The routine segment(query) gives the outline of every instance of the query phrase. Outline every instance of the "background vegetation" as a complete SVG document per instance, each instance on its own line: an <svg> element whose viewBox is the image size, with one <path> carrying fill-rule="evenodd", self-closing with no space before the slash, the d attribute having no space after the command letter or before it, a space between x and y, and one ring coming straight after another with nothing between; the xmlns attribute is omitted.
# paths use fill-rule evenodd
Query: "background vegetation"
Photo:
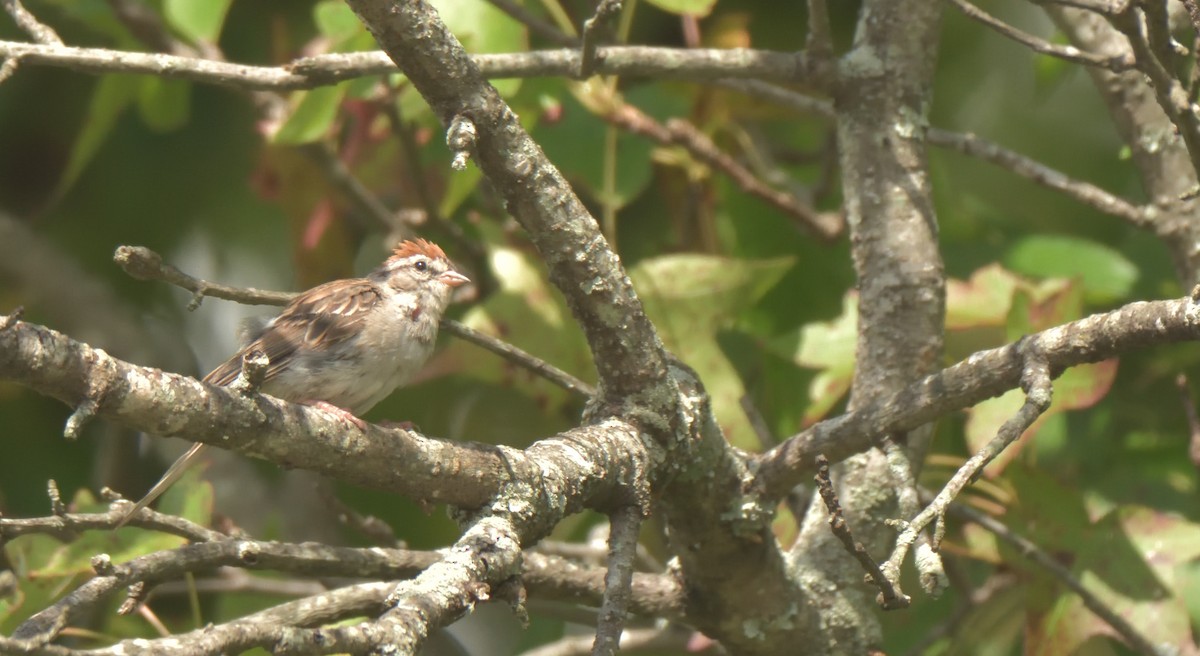
<svg viewBox="0 0 1200 656"><path fill-rule="evenodd" d="M475 164L455 172L441 122L402 75L370 76L308 90L262 92L150 75L98 74L24 63L0 88L0 311L25 306L24 320L49 326L131 362L199 375L235 350L237 320L266 310L209 298L189 312L189 292L128 277L110 258L120 244L146 245L183 271L208 280L267 289L300 289L370 269L398 236L417 233L439 242L478 285L450 311L453 318L512 343L591 383L597 379L588 345L526 236ZM821 238L797 215L748 192L683 139L664 144L631 128L645 120L706 138L754 178L835 224L844 216L835 124L819 110L806 112L716 84L629 75L495 79L497 88L597 219L669 350L697 371L729 443L753 453L845 410L854 372L858 299L848 237ZM1153 641L1191 653L1200 607L1197 461L1189 457L1191 390L1176 379L1192 370L1200 351L1188 344L1142 350L1068 370L1055 386L1054 405L960 500L1032 540ZM952 147L932 147L927 159L947 292L945 348L932 370L1035 332L1137 300L1179 297L1196 282L1154 231ZM973 133L1139 206L1155 202L1086 67L1031 51L945 4L927 122L947 134ZM879 615L887 654L1132 653L1071 589L978 525L952 519L943 549L952 586L939 600L916 593L912 607ZM71 46L140 51L174 49L233 62L280 66L300 56L378 48L358 18L340 1L30 0L26 6ZM103 422L93 422L75 442L60 437L71 408L20 385L0 383L0 508L6 518L45 515L48 479L80 510L105 510L94 494L105 485L133 497L156 477L170 445ZM419 381L378 406L367 419L413 421L424 434L520 447L578 424L584 400L462 340L443 337L443 346ZM237 457L212 467L217 492L196 478L164 501L201 524L227 514L258 538L369 545L373 537L337 521L341 509L309 479ZM629 0L613 24L612 43L796 51L809 22L805 4L758 0ZM0 599L1 635L91 574L90 556L107 551L115 560L180 544L181 540L129 528L62 543L45 536L8 541L5 563L21 580ZM1016 391L937 420L920 483L936 491L1022 405ZM433 4L471 53L512 53L562 45L481 0L439 0ZM446 512L379 492L338 485L335 496L360 513L377 517L414 550L442 547L460 535ZM224 620L281 599L279 592L203 595L198 606L166 589L148 605L173 633ZM557 639L574 618L559 604L537 609L524 633L502 614L483 619L495 642L478 653L515 653ZM978 2L999 18L1050 41L1066 41L1037 3ZM557 29L581 25L596 9L592 0L526 1L525 9ZM828 7L834 54L850 51L862 6L837 1ZM89 629L113 638L156 634L146 614L118 617L109 612L88 621ZM559 522L550 541L595 544L605 517L587 511ZM662 564L673 555L653 517L642 530L648 561ZM387 211L373 213L330 173L346 168ZM785 510L774 519L773 532L785 547L797 538L797 520ZM687 635L654 654L706 648ZM27 42L28 34L4 19L0 39ZM1192 31L1184 15L1176 39L1190 47ZM162 20L137 23L132 8Z"/></svg>

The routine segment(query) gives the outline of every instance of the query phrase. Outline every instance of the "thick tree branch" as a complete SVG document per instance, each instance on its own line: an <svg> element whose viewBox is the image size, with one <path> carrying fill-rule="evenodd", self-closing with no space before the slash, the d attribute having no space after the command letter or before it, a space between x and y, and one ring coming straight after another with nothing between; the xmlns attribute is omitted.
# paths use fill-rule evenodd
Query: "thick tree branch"
<svg viewBox="0 0 1200 656"><path fill-rule="evenodd" d="M74 407L89 400L95 403L97 415L154 435L177 436L333 476L368 487L464 506L477 506L488 499L507 477L507 465L496 453L485 448L429 439L412 432L369 426L367 431L359 430L318 409L292 404L264 395L247 396L180 375L130 364L47 328L20 321L0 334L0 379L21 383ZM102 398L88 398L93 390L103 390Z"/></svg>
<svg viewBox="0 0 1200 656"><path fill-rule="evenodd" d="M816 455L823 453L835 462L869 447L878 436L912 429L947 413L970 406L1014 388L1020 383L1023 369L1022 349L1035 349L1044 355L1053 377L1072 366L1101 361L1137 349L1200 339L1200 304L1195 296L1182 299L1133 303L1112 312L1095 315L1028 336L1020 342L974 354L952 366L908 386L889 398L881 399L838 417L815 425L759 458L757 485L769 498L778 499L816 468Z"/></svg>
<svg viewBox="0 0 1200 656"><path fill-rule="evenodd" d="M867 0L862 3L852 49L839 60L839 77L834 99L840 178L858 293L856 360L848 406L852 412L892 395L915 377L935 370L944 346L945 280L925 141L944 3L919 0ZM861 586L862 567L841 555L844 547L820 520L827 512L815 498L789 554L792 576L816 594L831 590L829 604L840 607L845 619L821 637L828 650L838 653L865 653L879 648L882 638L878 619L870 611L870 597ZM895 515L895 482L884 455L872 449L834 467L833 479L842 512L866 550L883 554L892 532L883 521ZM915 464L923 461L930 431L924 429L908 432L905 446ZM883 585L884 603L896 607L905 599Z"/></svg>
<svg viewBox="0 0 1200 656"><path fill-rule="evenodd" d="M427 438L413 432L370 426L363 432L319 410L285 402L266 395L244 395L182 376L126 363L44 327L18 321L0 333L0 379L21 383L76 407L94 390L103 390L103 396L95 399L96 415L154 435L178 436L324 474L360 485L430 501L476 508L516 479L532 487L513 492L552 499L552 513L543 508L538 525L547 532L565 513L624 501L628 496L617 482L646 480L644 443L621 422L610 421L545 440L521 452Z"/></svg>

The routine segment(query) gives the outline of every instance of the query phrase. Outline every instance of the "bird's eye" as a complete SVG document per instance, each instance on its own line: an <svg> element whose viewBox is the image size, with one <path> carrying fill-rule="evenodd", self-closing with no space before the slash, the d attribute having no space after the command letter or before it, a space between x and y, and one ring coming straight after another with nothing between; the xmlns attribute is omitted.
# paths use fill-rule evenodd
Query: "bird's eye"
<svg viewBox="0 0 1200 656"><path fill-rule="evenodd" d="M428 266L427 262L423 260L418 260L414 265L417 271L423 272L427 270Z"/></svg>

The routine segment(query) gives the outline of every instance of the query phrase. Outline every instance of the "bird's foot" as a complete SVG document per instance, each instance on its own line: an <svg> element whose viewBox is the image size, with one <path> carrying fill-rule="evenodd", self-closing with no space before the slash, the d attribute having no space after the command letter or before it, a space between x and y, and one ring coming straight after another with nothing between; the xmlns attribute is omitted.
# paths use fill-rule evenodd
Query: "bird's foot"
<svg viewBox="0 0 1200 656"><path fill-rule="evenodd" d="M323 410L338 417L339 418L352 424L361 430L366 430L367 426L366 422L348 410L324 401L308 401L303 404Z"/></svg>

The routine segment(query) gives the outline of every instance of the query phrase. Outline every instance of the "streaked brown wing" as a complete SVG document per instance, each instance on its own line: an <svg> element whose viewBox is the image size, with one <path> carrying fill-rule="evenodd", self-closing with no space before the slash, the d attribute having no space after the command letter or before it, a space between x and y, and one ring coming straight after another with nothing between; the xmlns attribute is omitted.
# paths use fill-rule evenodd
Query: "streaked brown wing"
<svg viewBox="0 0 1200 656"><path fill-rule="evenodd" d="M269 380L283 370L292 355L302 348L312 351L328 349L359 333L361 325L369 311L382 300L379 290L367 279L337 281L316 287L295 298L263 333L207 375L203 380L212 384L227 385L233 382L241 371L241 361L244 354L256 349L262 350L270 360L265 379Z"/></svg>

